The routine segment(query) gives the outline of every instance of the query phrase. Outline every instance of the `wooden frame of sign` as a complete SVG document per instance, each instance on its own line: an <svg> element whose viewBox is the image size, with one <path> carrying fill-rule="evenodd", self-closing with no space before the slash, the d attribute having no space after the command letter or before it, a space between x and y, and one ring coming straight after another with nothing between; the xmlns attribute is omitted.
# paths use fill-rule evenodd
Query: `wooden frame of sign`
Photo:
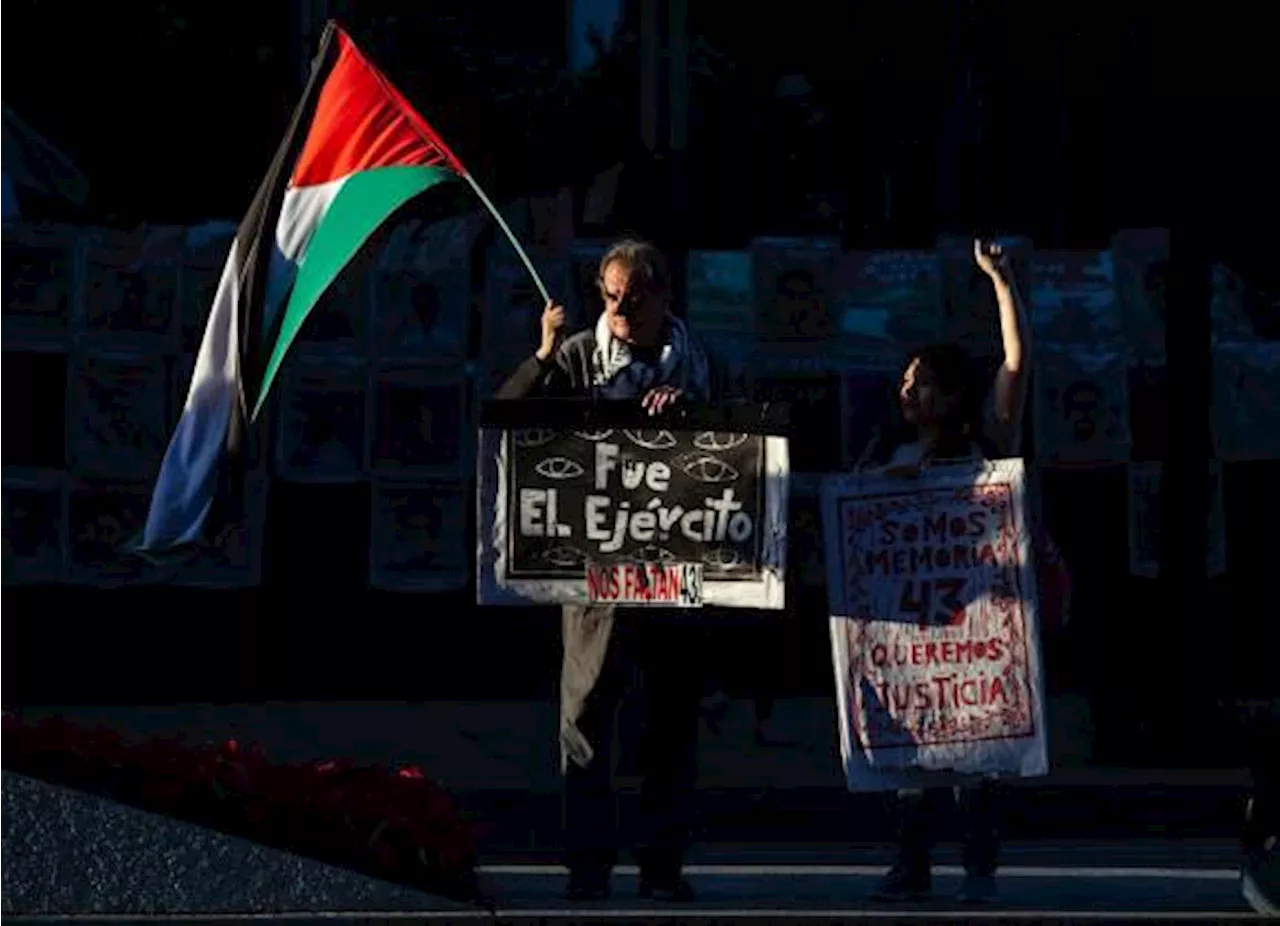
<svg viewBox="0 0 1280 926"><path fill-rule="evenodd" d="M466 487L455 485L376 480L372 485L369 584L375 588L396 591L432 592L453 591L466 587L468 579Z"/></svg>
<svg viewBox="0 0 1280 926"><path fill-rule="evenodd" d="M513 605L615 603L630 605L711 606L775 610L784 607L789 469L786 406L732 404L709 408L686 408L654 419L635 403L535 400L486 403L482 410L478 474L477 591L479 604ZM630 593L641 586L653 591L650 598ZM608 573L615 583L610 593L601 577ZM696 594L683 597L694 581Z"/></svg>
<svg viewBox="0 0 1280 926"><path fill-rule="evenodd" d="M67 503L66 480L63 472L47 470L13 470L6 468L3 477L3 523L4 545L3 582L4 586L61 582L66 576L67 524Z"/></svg>
<svg viewBox="0 0 1280 926"><path fill-rule="evenodd" d="M101 346L76 350L68 363L66 443L69 468L82 477L131 479L155 474L169 439L171 386L170 377L171 356L167 353ZM95 422L103 427L94 431Z"/></svg>
<svg viewBox="0 0 1280 926"><path fill-rule="evenodd" d="M182 230L172 229L155 229L148 235L117 233L104 230L89 234L82 239L83 269L75 328L81 334L113 344L130 343L147 350L172 350L176 346L179 313L181 246L179 240ZM159 239L173 239L171 244Z"/></svg>
<svg viewBox="0 0 1280 926"><path fill-rule="evenodd" d="M451 364L386 363L375 366L368 395L367 425L364 453L365 469L372 477L422 481L454 481L465 479L474 458L472 415L471 378L465 365L459 361Z"/></svg>
<svg viewBox="0 0 1280 926"><path fill-rule="evenodd" d="M128 543L141 534L146 520L153 486L144 482L96 479L76 479L70 483L68 495L68 527L67 552L70 579L74 582L102 587L110 587L137 582L151 571L144 561L126 552Z"/></svg>
<svg viewBox="0 0 1280 926"><path fill-rule="evenodd" d="M286 366L282 384L276 448L277 474L289 481L318 484L359 482L364 479L364 449L367 415L367 364L359 360L331 358L326 360L310 357L298 357ZM308 448L307 428L330 432L333 436L322 446L332 448L327 460L321 456L319 448ZM316 403L314 411L308 411L304 406L313 399ZM335 402L338 396L345 396L347 401Z"/></svg>
<svg viewBox="0 0 1280 926"><path fill-rule="evenodd" d="M262 562L269 481L265 471L259 469L244 475L243 517L222 526L218 534L202 545L195 558L179 566L168 581L173 585L200 588L241 588L257 586L262 582Z"/></svg>
<svg viewBox="0 0 1280 926"><path fill-rule="evenodd" d="M3 288L3 336L5 344L17 347L28 341L43 343L53 341L66 348L76 314L75 299L82 273L82 253L78 245L79 230L66 226L5 223L3 230L3 271L0 275Z"/></svg>

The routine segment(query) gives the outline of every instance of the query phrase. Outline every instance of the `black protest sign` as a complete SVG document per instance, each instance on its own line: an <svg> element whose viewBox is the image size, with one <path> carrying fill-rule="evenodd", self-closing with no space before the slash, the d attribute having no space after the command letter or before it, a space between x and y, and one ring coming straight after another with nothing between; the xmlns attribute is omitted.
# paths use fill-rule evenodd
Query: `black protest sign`
<svg viewBox="0 0 1280 926"><path fill-rule="evenodd" d="M509 481L511 576L545 578L579 575L587 562L702 562L706 578L750 576L760 565L759 511L762 504L764 438L746 434L689 431L610 429L561 433L535 429L512 433Z"/></svg>
<svg viewBox="0 0 1280 926"><path fill-rule="evenodd" d="M479 597L482 604L586 603L593 599L587 576L649 574L696 583L699 604L775 609L784 606L788 445L777 422L762 422L760 405L743 415L721 409L657 420L600 415L600 407L547 409L530 402L487 405L481 434L479 469ZM490 406L512 406L497 414Z"/></svg>

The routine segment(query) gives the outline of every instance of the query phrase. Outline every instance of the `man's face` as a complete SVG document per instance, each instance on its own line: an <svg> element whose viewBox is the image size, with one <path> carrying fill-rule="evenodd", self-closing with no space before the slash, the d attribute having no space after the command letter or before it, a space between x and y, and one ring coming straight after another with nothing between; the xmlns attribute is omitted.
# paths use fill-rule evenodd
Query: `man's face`
<svg viewBox="0 0 1280 926"><path fill-rule="evenodd" d="M642 285L632 286L632 270L621 262L615 260L606 267L601 278L602 299L611 334L621 341L643 347L653 346L660 336L666 308L663 298Z"/></svg>

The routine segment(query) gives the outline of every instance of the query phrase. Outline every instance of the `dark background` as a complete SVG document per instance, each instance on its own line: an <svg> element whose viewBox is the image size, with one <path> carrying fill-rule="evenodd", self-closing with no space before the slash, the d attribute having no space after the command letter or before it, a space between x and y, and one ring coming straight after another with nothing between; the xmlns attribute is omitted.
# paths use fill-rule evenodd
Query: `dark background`
<svg viewBox="0 0 1280 926"><path fill-rule="evenodd" d="M573 75L565 68L564 5L460 2L331 4L355 38L439 130L497 198L572 184L580 197L593 173L625 163L615 215L593 235L635 230L673 248L739 248L760 234L836 233L853 248L932 247L939 232L1017 232L1044 248L1100 248L1119 227L1173 227L1169 331L1171 389L1166 398L1173 446L1204 457L1208 381L1207 260L1224 257L1248 280L1254 318L1274 317L1277 276L1272 128L1280 99L1264 12L1205 10L1169 15L1152 5L865 4L787 3L785 13L746 13L718 4L691 4L688 146L648 148L641 140L639 8L633 3L609 53L589 72ZM476 610L471 591L452 596L397 595L366 591L368 487L277 484L271 496L264 589L241 591L6 589L5 702L340 697L384 698L551 697L559 642L551 613ZM240 217L271 158L301 84L298 4L248 2L88 5L12 0L6 4L5 101L81 165L93 182L88 207L67 220L122 227ZM1079 580L1078 627L1049 654L1051 678L1092 693L1102 759L1199 761L1230 738L1210 710L1223 697L1274 693L1274 600L1262 587L1274 506L1275 466L1234 464L1226 482L1231 579L1136 581L1128 576L1123 468L1046 476L1049 516L1066 554L1087 552L1094 566ZM787 691L827 690L831 684L824 619L795 627L775 665ZM780 78L803 72L813 91L803 104L775 97ZM1169 531L1175 559L1195 540L1176 524ZM5 370L6 415L23 382ZM508 660L488 645L499 631Z"/></svg>

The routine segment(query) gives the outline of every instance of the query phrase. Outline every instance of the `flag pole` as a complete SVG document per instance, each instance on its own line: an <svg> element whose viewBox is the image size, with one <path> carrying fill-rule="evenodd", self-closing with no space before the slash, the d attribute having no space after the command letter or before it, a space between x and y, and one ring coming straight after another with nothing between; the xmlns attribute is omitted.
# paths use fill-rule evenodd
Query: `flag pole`
<svg viewBox="0 0 1280 926"><path fill-rule="evenodd" d="M492 215L514 248L534 282L543 300L544 304L551 301L548 291L532 263L526 252L501 214L474 178L469 172L463 171L462 176L469 184L481 201Z"/></svg>

